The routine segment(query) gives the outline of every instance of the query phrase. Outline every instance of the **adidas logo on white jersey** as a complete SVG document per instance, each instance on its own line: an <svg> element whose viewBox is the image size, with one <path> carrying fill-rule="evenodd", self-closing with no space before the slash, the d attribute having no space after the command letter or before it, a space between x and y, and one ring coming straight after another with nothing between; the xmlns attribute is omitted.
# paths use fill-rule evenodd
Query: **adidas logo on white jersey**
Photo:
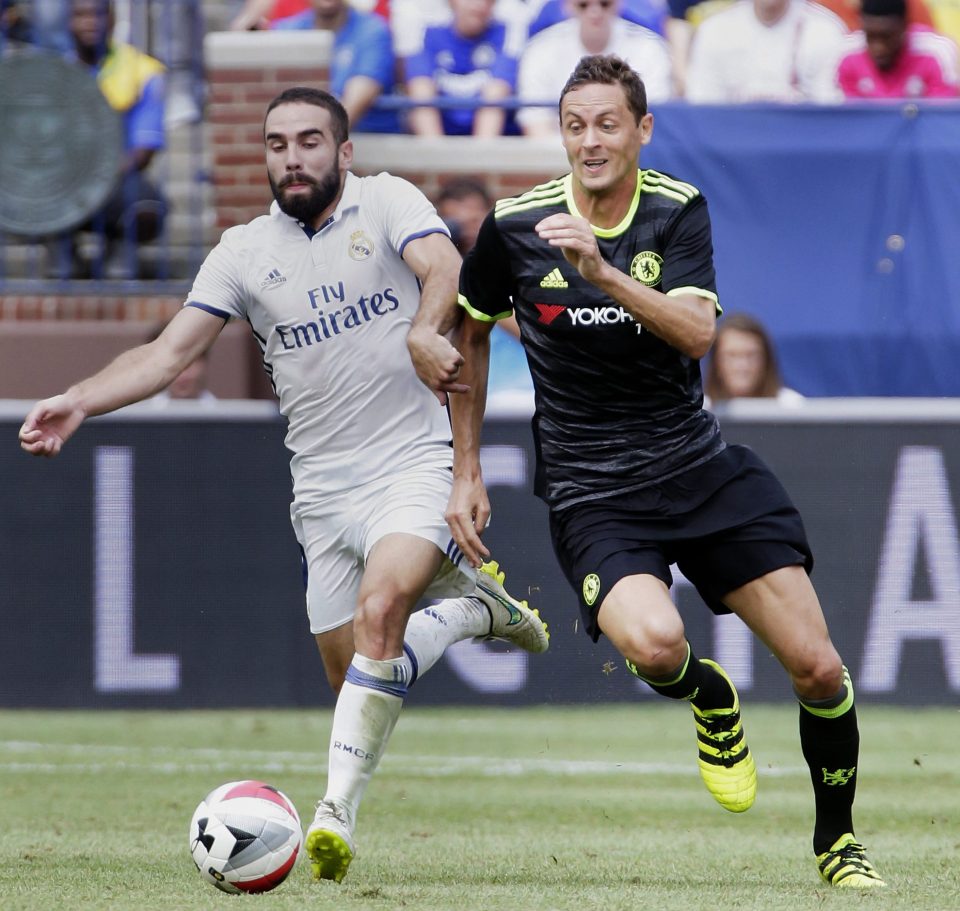
<svg viewBox="0 0 960 911"><path fill-rule="evenodd" d="M562 274L558 268L554 268L551 272L542 279L540 283L540 287L545 288L555 288L559 289L568 288L568 282L564 279Z"/></svg>
<svg viewBox="0 0 960 911"><path fill-rule="evenodd" d="M278 269L274 268L268 274L260 283L260 290L266 290L278 286L286 282L287 279L282 275Z"/></svg>

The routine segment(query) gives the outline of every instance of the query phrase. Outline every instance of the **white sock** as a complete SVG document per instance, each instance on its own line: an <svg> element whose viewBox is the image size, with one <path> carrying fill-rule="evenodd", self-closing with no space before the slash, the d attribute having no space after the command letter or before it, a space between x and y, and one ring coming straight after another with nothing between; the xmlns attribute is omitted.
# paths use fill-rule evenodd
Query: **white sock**
<svg viewBox="0 0 960 911"><path fill-rule="evenodd" d="M400 712L407 689L408 674L405 657L378 661L355 653L336 703L330 742L327 789L324 800L335 802L345 815L348 826L353 829L359 804L389 740Z"/></svg>
<svg viewBox="0 0 960 911"><path fill-rule="evenodd" d="M431 668L450 645L465 639L488 635L491 621L487 608L476 597L444 600L412 614L408 620L404 638L404 659L407 663L409 685L411 685Z"/></svg>

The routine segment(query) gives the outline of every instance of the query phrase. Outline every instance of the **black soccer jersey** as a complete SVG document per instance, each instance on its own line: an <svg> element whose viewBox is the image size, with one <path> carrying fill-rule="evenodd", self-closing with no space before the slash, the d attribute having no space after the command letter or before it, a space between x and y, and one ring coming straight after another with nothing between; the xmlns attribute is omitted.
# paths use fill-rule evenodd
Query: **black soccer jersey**
<svg viewBox="0 0 960 911"><path fill-rule="evenodd" d="M554 508L643 488L709 459L724 447L715 418L704 410L699 362L682 354L636 322L630 314L580 275L557 248L540 239L533 228L541 219L561 211L579 215L572 194L572 179L569 174L513 198L500 200L483 224L476 245L464 262L460 282L461 304L477 319L492 320L516 313L534 384L536 409L533 424L537 453L536 493ZM634 202L624 221L613 229L594 229L603 258L636 280L669 295L688 292L717 299L707 203L695 187L653 170L640 170Z"/></svg>

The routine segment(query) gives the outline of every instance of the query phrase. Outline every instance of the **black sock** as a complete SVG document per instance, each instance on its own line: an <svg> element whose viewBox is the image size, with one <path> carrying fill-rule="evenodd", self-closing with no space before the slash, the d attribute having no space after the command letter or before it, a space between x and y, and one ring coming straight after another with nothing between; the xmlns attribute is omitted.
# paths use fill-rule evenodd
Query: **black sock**
<svg viewBox="0 0 960 911"><path fill-rule="evenodd" d="M690 701L700 710L733 707L733 695L727 682L712 666L701 663L692 652L691 646L687 642L687 658L669 674L654 678L642 675L628 659L627 665L631 672L646 683L659 694L670 698Z"/></svg>
<svg viewBox="0 0 960 911"><path fill-rule="evenodd" d="M844 667L844 684L835 696L825 700L800 700L800 738L803 755L809 767L814 791L816 816L813 840L814 852L819 855L827 851L842 834L853 833L852 810L856 789L859 746L859 733L852 684Z"/></svg>

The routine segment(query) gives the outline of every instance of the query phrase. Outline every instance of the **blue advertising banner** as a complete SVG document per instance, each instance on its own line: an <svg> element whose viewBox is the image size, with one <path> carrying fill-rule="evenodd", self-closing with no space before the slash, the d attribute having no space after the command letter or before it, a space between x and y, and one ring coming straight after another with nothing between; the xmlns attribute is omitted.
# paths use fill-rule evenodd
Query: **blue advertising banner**
<svg viewBox="0 0 960 911"><path fill-rule="evenodd" d="M56 460L31 459L13 443L23 412L0 412L0 430L8 443L0 449L0 618L0 706L69 707L203 707L333 705L305 616L299 552L289 523L290 481L283 425L265 402L212 419L185 411L158 417L142 410L88 422ZM952 704L960 698L960 537L957 530L960 480L960 406L884 400L881 405L811 402L801 411L733 409L721 418L727 440L751 445L775 468L803 514L817 561L813 577L837 646L853 674L859 698L890 703ZM484 469L495 513L486 540L506 570L509 590L540 607L552 630L550 653L536 657L481 642L458 644L410 693L415 704L482 704L570 703L648 698L606 642L594 646L580 628L574 595L559 572L549 541L545 508L532 494L533 452L528 422L521 418L489 419L484 436ZM673 589L697 653L719 659L754 702L792 699L782 668L735 617L713 618L686 581L679 577Z"/></svg>

